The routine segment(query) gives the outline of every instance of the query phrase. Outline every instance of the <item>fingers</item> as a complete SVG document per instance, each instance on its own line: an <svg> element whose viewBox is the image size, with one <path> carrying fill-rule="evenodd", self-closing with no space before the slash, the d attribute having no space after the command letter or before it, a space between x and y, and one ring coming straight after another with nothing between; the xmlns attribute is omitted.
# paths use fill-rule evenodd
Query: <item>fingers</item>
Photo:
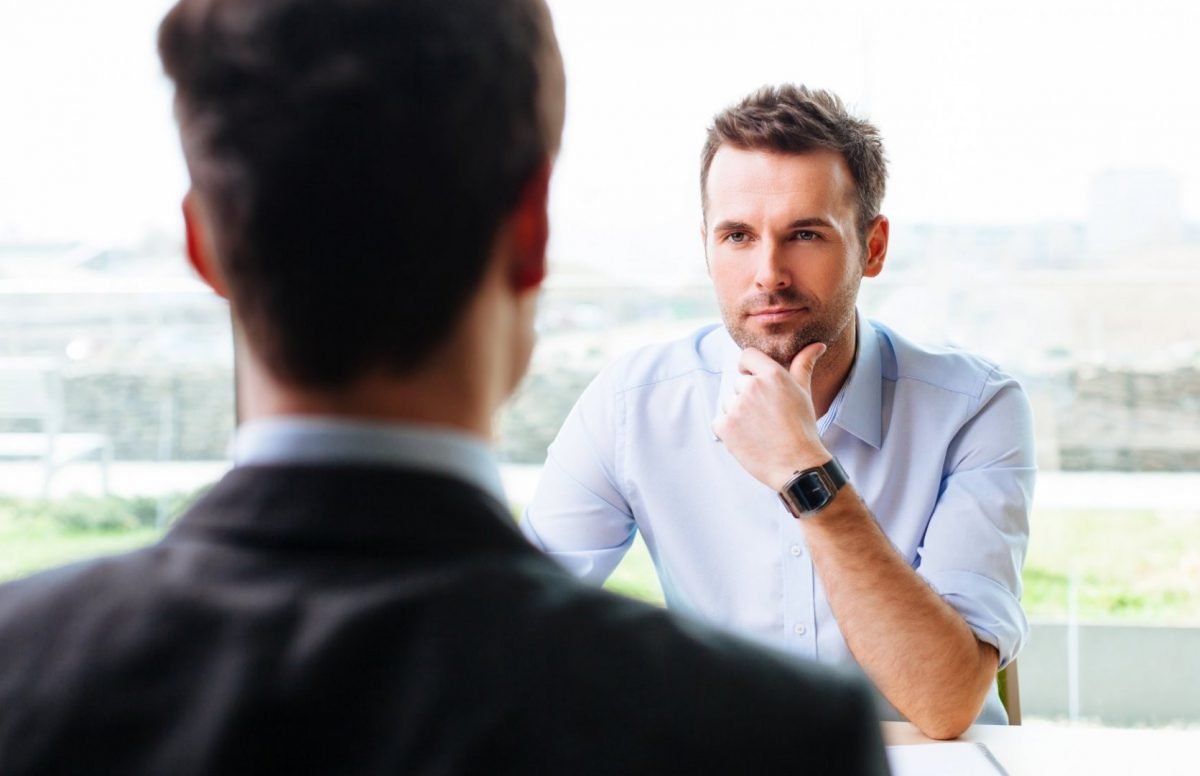
<svg viewBox="0 0 1200 776"><path fill-rule="evenodd" d="M814 342L802 349L792 360L789 371L793 378L803 386L811 386L812 375L817 362L828 348L823 342Z"/></svg>
<svg viewBox="0 0 1200 776"><path fill-rule="evenodd" d="M731 390L720 398L719 405L722 416L730 415L738 405L744 401L761 401L765 395L771 401L777 401L782 397L774 393L775 389L765 388L761 391L756 389L756 385L766 382L777 385L798 384L808 391L811 382L811 373L806 381L801 381L792 376L787 369L758 349L748 346L742 352L739 362L739 373L732 380ZM810 346L805 351L812 351L814 347ZM825 345L819 345L822 353ZM819 354L811 359L816 360Z"/></svg>
<svg viewBox="0 0 1200 776"><path fill-rule="evenodd" d="M726 395L721 397L719 407L722 416L729 414L733 406L736 402L738 398L738 394L736 390L735 391Z"/></svg>
<svg viewBox="0 0 1200 776"><path fill-rule="evenodd" d="M828 349L823 342L813 342L801 350L793 359L787 371L796 381L806 386L811 385L811 380L815 365ZM756 348L748 347L743 350L738 364L742 376L754 376L765 375L782 367L774 360ZM739 394L744 386L739 377L739 382L735 384L735 389Z"/></svg>
<svg viewBox="0 0 1200 776"><path fill-rule="evenodd" d="M751 347L745 347L739 359L739 369L741 373L751 375L764 374L781 367L777 362L758 349Z"/></svg>
<svg viewBox="0 0 1200 776"><path fill-rule="evenodd" d="M754 376L746 373L741 373L734 378L732 385L732 391L721 397L719 401L719 409L723 415L729 414L734 406L745 392L750 389Z"/></svg>

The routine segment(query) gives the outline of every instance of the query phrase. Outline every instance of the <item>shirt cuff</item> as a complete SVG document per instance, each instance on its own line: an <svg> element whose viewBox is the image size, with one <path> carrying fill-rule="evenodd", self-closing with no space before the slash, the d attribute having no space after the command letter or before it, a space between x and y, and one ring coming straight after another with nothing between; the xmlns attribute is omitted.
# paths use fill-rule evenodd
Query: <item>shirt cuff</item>
<svg viewBox="0 0 1200 776"><path fill-rule="evenodd" d="M989 578L969 571L936 571L922 575L938 594L960 614L979 640L992 645L998 650L1000 661L998 668L1002 669L1017 656L1027 637L1029 630L1027 619L1019 601L1009 589Z"/></svg>

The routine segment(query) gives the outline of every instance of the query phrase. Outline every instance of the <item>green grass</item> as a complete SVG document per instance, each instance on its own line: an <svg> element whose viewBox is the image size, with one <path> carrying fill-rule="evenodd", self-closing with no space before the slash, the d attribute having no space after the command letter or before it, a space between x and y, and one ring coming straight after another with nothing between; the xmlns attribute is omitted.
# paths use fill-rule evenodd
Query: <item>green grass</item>
<svg viewBox="0 0 1200 776"><path fill-rule="evenodd" d="M1071 585L1074 579L1078 615L1083 620L1185 624L1200 624L1200 511L1175 513L1068 511L1040 511L1033 516L1033 532L1024 575L1024 605L1030 617L1058 619L1066 617ZM162 534L155 526L158 505L157 501L77 498L49 502L0 500L0 581L19 577L44 568L100 554L120 552L152 542ZM640 538L605 585L613 591L661 605L662 595L650 556ZM180 495L170 500L170 513L175 514L190 497Z"/></svg>
<svg viewBox="0 0 1200 776"><path fill-rule="evenodd" d="M1112 620L1200 624L1200 512L1127 512L1074 510L1038 513L1034 516L1030 549L1025 568L1025 607L1031 616L1057 618L1066 616L1071 581L1076 587L1078 617L1085 620Z"/></svg>
<svg viewBox="0 0 1200 776"><path fill-rule="evenodd" d="M22 577L39 570L94 556L121 552L151 543L161 535L159 530L151 528L82 532L47 524L0 525L0 547L4 548L0 558L0 581Z"/></svg>
<svg viewBox="0 0 1200 776"><path fill-rule="evenodd" d="M605 583L607 589L641 600L660 605L664 604L662 592L652 560L647 548L639 535L621 563Z"/></svg>
<svg viewBox="0 0 1200 776"><path fill-rule="evenodd" d="M151 543L161 536L162 530L157 527L160 507L169 518L178 512L192 496L178 495L161 500L141 498L137 499L73 497L50 500L0 498L0 581L18 578L43 569L99 555L118 553Z"/></svg>

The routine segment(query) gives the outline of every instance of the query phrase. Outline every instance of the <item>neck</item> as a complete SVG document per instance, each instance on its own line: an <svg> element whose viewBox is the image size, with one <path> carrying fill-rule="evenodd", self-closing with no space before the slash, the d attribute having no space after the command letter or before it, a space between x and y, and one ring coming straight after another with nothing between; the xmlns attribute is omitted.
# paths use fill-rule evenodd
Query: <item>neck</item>
<svg viewBox="0 0 1200 776"><path fill-rule="evenodd" d="M318 389L295 385L277 378L266 369L251 350L241 346L238 355L238 382L239 420L243 421L281 416L321 416L380 423L412 423L446 427L472 435L486 442L492 439L492 417L500 402L495 390L478 370L473 372L459 359L438 359L413 374L397 375L381 370L365 373L346 385L331 389Z"/></svg>
<svg viewBox="0 0 1200 776"><path fill-rule="evenodd" d="M269 388L250 380L240 380L242 420L248 420L284 416L319 416L380 423L410 423L445 427L469 434L487 442L492 438L491 414L473 401L463 387L448 381L435 380L405 381L370 377L359 379L349 386L333 391L317 391L275 386Z"/></svg>
<svg viewBox="0 0 1200 776"><path fill-rule="evenodd" d="M855 315L837 340L831 344L826 352L816 363L812 383L812 394L815 412L818 418L824 415L829 409L852 369L856 353L857 335L857 318Z"/></svg>

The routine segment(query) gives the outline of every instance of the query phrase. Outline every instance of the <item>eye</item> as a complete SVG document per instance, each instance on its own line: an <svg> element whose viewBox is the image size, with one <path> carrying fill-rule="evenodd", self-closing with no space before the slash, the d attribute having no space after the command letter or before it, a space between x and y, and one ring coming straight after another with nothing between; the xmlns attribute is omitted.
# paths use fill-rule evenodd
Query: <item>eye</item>
<svg viewBox="0 0 1200 776"><path fill-rule="evenodd" d="M748 235L744 232L740 231L736 231L728 234L726 238L729 242L738 243L742 243L748 240Z"/></svg>
<svg viewBox="0 0 1200 776"><path fill-rule="evenodd" d="M801 230L793 233L793 239L800 241L815 241L820 237L817 233L805 230Z"/></svg>

